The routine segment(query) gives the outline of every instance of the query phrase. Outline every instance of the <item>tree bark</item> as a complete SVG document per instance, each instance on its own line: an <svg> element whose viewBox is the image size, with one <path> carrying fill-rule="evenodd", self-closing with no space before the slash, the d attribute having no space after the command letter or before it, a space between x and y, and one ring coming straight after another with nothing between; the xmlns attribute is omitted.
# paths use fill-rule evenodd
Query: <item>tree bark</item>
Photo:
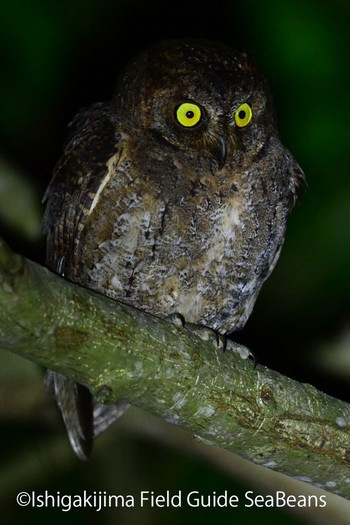
<svg viewBox="0 0 350 525"><path fill-rule="evenodd" d="M0 241L0 347L28 358L50 369L69 375L88 387L101 403L112 403L122 399L187 429L200 440L232 451L256 463L313 484L350 499L350 405L325 394L308 384L302 384L260 365L255 368L252 361L242 358L236 351L247 351L237 343L229 346L225 352L210 342L206 342L184 327L177 327L168 322L73 284L11 251L4 242Z"/></svg>

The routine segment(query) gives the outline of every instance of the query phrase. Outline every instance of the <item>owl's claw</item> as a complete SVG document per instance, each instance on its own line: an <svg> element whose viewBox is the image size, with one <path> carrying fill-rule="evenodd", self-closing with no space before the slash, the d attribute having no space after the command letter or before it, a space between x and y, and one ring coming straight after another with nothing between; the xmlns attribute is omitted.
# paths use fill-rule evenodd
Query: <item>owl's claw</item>
<svg viewBox="0 0 350 525"><path fill-rule="evenodd" d="M178 313L174 313L167 316L166 320L175 326L187 329L194 333L203 340L210 342L215 345L218 349L222 349L224 353L226 350L231 351L237 354L243 359L251 359L254 363L254 370L258 363L255 355L247 348L231 340L212 329L204 325L186 322L184 317Z"/></svg>
<svg viewBox="0 0 350 525"><path fill-rule="evenodd" d="M176 326L185 328L194 333L204 341L212 342L218 349L226 350L226 338L207 326L188 322L188 324L182 315L178 313L174 313L167 316L166 319L167 321Z"/></svg>
<svg viewBox="0 0 350 525"><path fill-rule="evenodd" d="M184 327L186 323L184 317L180 314L178 313L174 313L169 315L164 319L175 326L180 327Z"/></svg>
<svg viewBox="0 0 350 525"><path fill-rule="evenodd" d="M192 323L186 323L184 327L199 336L202 340L210 342L215 345L219 349L226 350L226 338L214 330L206 326Z"/></svg>
<svg viewBox="0 0 350 525"><path fill-rule="evenodd" d="M241 345L231 340L227 340L227 346L226 344L227 349L233 351L233 352L238 354L242 359L250 359L253 361L254 365L254 369L255 369L258 363L257 359L253 352L244 346Z"/></svg>

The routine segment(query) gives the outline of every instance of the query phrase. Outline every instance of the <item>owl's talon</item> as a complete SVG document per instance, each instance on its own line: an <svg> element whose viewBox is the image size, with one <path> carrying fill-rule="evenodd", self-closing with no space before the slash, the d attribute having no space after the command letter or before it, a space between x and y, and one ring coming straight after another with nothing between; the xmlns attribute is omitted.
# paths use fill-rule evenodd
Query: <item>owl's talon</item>
<svg viewBox="0 0 350 525"><path fill-rule="evenodd" d="M224 353L226 351L227 343L227 338L225 336L218 334L217 333L218 345L217 343L218 348L223 350Z"/></svg>
<svg viewBox="0 0 350 525"><path fill-rule="evenodd" d="M207 326L193 323L185 323L184 327L194 333L203 340L210 342L215 345L219 349L223 349L224 352L226 348L226 338Z"/></svg>
<svg viewBox="0 0 350 525"><path fill-rule="evenodd" d="M226 337L221 335L213 329L210 328L204 325L189 322L187 323L182 315L178 313L173 313L165 317L165 320L177 327L181 328L185 328L194 333L203 340L210 342L215 345L218 349L222 349L225 353L227 342Z"/></svg>
<svg viewBox="0 0 350 525"><path fill-rule="evenodd" d="M249 359L253 361L254 363L254 369L255 369L258 363L257 359L253 352L247 348L231 340L227 340L227 349L233 351L233 352L238 354L242 359Z"/></svg>
<svg viewBox="0 0 350 525"><path fill-rule="evenodd" d="M177 327L184 327L186 323L184 318L181 314L177 313L172 313L174 314L167 315L165 319L167 321Z"/></svg>

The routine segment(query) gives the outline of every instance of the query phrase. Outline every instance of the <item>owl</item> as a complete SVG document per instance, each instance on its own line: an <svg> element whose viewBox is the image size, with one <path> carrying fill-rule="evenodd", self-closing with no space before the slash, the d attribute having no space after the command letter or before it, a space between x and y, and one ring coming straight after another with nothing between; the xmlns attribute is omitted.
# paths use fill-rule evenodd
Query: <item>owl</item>
<svg viewBox="0 0 350 525"><path fill-rule="evenodd" d="M262 285L275 266L285 237L286 223L304 176L297 163L279 140L271 97L266 82L246 52L237 52L220 43L200 40L174 40L162 42L146 50L133 60L120 76L114 96L110 102L95 104L79 112L70 125L69 136L46 193L47 204L44 221L47 238L47 264L50 269L74 282L160 317L180 314L187 322L206 327L224 335L243 327L251 312ZM47 381L61 408L73 449L82 460L89 454L93 438L126 408L126 403L106 409L92 399L87 388L60 374L49 372Z"/></svg>

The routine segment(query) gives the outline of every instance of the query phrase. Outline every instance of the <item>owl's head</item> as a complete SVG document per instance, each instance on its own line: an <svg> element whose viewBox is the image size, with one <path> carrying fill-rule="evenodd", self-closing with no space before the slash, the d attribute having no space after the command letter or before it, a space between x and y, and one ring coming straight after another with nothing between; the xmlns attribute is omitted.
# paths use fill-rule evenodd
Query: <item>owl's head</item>
<svg viewBox="0 0 350 525"><path fill-rule="evenodd" d="M254 155L265 145L267 137L277 136L275 121L271 98L265 81L257 70L253 61L245 52L239 53L220 43L198 40L175 40L162 42L146 50L131 63L119 79L114 105L117 114L125 117L125 123L135 131L141 129L143 134L147 130L174 146L184 151L203 149L222 167L227 156Z"/></svg>

